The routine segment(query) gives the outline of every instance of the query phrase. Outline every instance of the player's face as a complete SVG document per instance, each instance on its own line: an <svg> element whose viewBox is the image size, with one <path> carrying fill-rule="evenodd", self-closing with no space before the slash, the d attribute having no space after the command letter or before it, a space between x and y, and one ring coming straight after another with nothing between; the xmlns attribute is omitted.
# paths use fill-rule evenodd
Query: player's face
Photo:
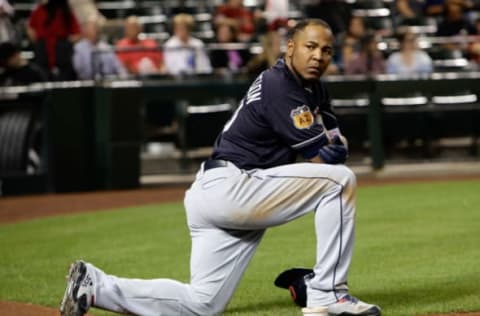
<svg viewBox="0 0 480 316"><path fill-rule="evenodd" d="M318 80L327 68L331 60L333 52L333 36L330 30L324 26L316 25L308 25L304 30L297 33L293 39L288 42L286 55L287 59L287 65L299 76L307 81Z"/></svg>

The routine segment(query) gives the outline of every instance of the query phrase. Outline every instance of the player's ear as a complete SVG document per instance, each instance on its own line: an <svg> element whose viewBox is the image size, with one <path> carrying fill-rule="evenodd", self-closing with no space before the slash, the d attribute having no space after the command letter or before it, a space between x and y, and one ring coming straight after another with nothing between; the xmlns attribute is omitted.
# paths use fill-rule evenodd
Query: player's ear
<svg viewBox="0 0 480 316"><path fill-rule="evenodd" d="M293 53L294 43L293 39L289 39L287 43L286 51L285 56L289 58L292 57Z"/></svg>

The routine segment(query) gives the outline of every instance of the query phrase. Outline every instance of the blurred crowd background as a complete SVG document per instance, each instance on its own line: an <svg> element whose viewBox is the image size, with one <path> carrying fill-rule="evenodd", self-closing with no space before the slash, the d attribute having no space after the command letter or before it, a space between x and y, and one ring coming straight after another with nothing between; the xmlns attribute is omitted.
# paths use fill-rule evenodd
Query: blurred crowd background
<svg viewBox="0 0 480 316"><path fill-rule="evenodd" d="M477 163L480 156L480 0L125 0L0 0L0 195L127 188L164 183L188 182L202 161L210 155L212 145L254 77L275 63L285 50L287 30L303 18L321 18L330 24L334 35L334 57L326 75L332 106L342 125L342 131L349 140L349 163L373 172L393 164L461 162L469 174L480 169L464 163ZM440 169L446 171L453 167L441 165Z"/></svg>
<svg viewBox="0 0 480 316"><path fill-rule="evenodd" d="M218 74L222 75L243 74L255 76L274 63L284 50L286 30L302 18L322 18L330 24L335 36L335 58L327 74L383 74L418 75L445 70L464 71L478 70L480 66L480 0L280 0L142 0L138 1L124 0L49 0L43 1L21 0L0 0L0 82L2 86L28 84L33 82L119 78L129 78L137 76L183 76L195 74Z"/></svg>

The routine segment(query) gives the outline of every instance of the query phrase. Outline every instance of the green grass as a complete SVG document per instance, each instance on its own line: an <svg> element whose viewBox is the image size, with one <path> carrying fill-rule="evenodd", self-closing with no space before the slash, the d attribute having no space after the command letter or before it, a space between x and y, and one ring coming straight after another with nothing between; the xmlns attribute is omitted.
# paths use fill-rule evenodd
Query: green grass
<svg viewBox="0 0 480 316"><path fill-rule="evenodd" d="M411 184L360 188L358 195L356 247L349 279L352 293L364 300L378 303L384 309L384 315L403 316L442 312L480 310L480 181L466 181L464 182ZM0 226L0 299L27 302L55 307L64 292L64 276L68 263L77 258L83 258L94 263L110 273L128 277L156 278L169 277L184 281L189 279L188 263L190 243L182 204L175 203L37 220L15 224ZM315 244L313 217L309 215L291 223L268 231L225 314L230 315L302 315L290 301L288 292L274 287L272 283L277 273L289 267L313 265ZM99 316L107 313L94 311Z"/></svg>

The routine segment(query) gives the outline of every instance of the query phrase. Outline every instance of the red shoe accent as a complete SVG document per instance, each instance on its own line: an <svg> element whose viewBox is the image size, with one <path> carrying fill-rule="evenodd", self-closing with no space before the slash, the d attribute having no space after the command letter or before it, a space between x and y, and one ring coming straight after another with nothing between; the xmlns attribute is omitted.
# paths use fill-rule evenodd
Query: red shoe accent
<svg viewBox="0 0 480 316"><path fill-rule="evenodd" d="M288 288L291 295L294 301L296 301L297 297L297 295L293 286L289 286L289 288Z"/></svg>

